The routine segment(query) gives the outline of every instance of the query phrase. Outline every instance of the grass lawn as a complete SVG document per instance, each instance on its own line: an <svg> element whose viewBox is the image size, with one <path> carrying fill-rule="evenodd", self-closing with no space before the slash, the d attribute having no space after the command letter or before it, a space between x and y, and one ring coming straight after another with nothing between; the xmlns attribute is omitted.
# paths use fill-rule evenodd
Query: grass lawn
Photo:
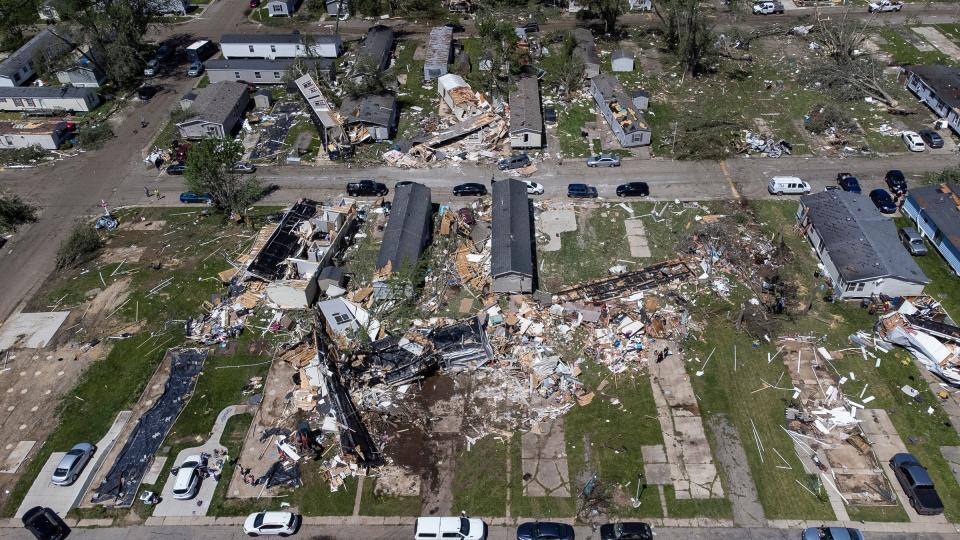
<svg viewBox="0 0 960 540"><path fill-rule="evenodd" d="M427 114L434 113L439 103L439 97L436 90L436 82L430 83L424 89L423 70L423 60L414 60L414 54L421 41L414 39L408 38L398 43L396 50L397 57L392 68L398 75L406 75L406 82L399 89L397 96L401 114L396 136L397 140L413 137L422 131L421 121ZM414 107L422 109L419 113Z"/></svg>
<svg viewBox="0 0 960 540"><path fill-rule="evenodd" d="M454 497L453 512L465 511L473 516L503 516L505 511L508 485L506 462L511 445L509 441L498 440L490 435L476 442L469 451L464 450L458 455L453 487ZM510 481L516 474L517 469L511 469ZM514 511L511 515L518 515Z"/></svg>
<svg viewBox="0 0 960 540"><path fill-rule="evenodd" d="M880 46L883 51L891 55L897 64L902 65L935 64L957 65L958 59L951 58L934 47L934 51L920 51L890 26L878 28L878 34L887 42ZM913 33L919 41L926 42L924 38L918 34Z"/></svg>
<svg viewBox="0 0 960 540"><path fill-rule="evenodd" d="M379 241L373 236L378 223L386 223L384 215L380 214L368 213L368 219L363 225L360 233L367 237L356 239L355 247L351 248L345 258L343 266L344 273L350 276L350 285L369 284L376 269L376 261L381 246Z"/></svg>
<svg viewBox="0 0 960 540"><path fill-rule="evenodd" d="M371 516L419 516L422 508L422 502L420 497L408 496L401 497L383 496L375 494L375 478L369 477L364 480L363 491L360 508L360 515Z"/></svg>
<svg viewBox="0 0 960 540"><path fill-rule="evenodd" d="M595 121L596 117L592 100L579 103L556 107L558 119L557 132L559 138L561 154L565 157L585 157L590 154L589 141L581 135L581 129L585 123Z"/></svg>

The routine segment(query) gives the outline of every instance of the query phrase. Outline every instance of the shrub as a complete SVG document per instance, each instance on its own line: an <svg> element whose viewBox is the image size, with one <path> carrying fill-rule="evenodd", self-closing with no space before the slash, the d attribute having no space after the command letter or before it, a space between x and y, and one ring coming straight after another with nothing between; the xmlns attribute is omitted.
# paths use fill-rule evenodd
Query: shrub
<svg viewBox="0 0 960 540"><path fill-rule="evenodd" d="M24 223L36 221L36 214L37 208L21 199L18 195L6 194L0 194L0 231L5 230L12 230Z"/></svg>
<svg viewBox="0 0 960 540"><path fill-rule="evenodd" d="M81 129L78 135L78 141L81 147L89 149L97 149L102 148L106 141L114 137L114 133L110 127L105 121L99 124L85 127Z"/></svg>
<svg viewBox="0 0 960 540"><path fill-rule="evenodd" d="M69 237L61 243L58 249L56 261L56 268L61 269L78 266L92 259L104 243L91 223L80 221L75 224L73 230Z"/></svg>
<svg viewBox="0 0 960 540"><path fill-rule="evenodd" d="M805 119L805 126L808 131L818 134L822 134L832 130L848 133L853 132L857 130L857 124L850 114L838 105L829 103L817 105Z"/></svg>

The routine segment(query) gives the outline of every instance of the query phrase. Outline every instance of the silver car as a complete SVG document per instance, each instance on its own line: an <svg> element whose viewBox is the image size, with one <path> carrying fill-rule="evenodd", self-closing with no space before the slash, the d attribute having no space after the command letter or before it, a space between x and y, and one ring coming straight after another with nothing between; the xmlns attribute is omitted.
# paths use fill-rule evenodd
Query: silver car
<svg viewBox="0 0 960 540"><path fill-rule="evenodd" d="M587 159L586 163L588 167L596 167L600 166L613 167L620 167L620 157L612 154L598 154Z"/></svg>
<svg viewBox="0 0 960 540"><path fill-rule="evenodd" d="M904 227L899 229L898 235L905 248L909 251L911 255L918 256L923 256L927 254L927 248L920 234L912 227Z"/></svg>
<svg viewBox="0 0 960 540"><path fill-rule="evenodd" d="M96 451L96 446L88 443L77 443L71 450L66 453L57 466L51 478L51 482L56 485L63 486L68 486L74 483L82 471Z"/></svg>

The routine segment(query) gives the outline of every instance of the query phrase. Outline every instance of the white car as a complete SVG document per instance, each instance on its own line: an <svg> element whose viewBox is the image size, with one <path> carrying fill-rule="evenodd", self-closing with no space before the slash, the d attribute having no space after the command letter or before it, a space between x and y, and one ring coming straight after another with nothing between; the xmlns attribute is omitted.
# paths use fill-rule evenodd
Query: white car
<svg viewBox="0 0 960 540"><path fill-rule="evenodd" d="M189 455L178 469L176 474L173 491L173 498L184 500L193 498L196 494L199 488L201 481L200 469L207 466L207 459L205 454Z"/></svg>
<svg viewBox="0 0 960 540"><path fill-rule="evenodd" d="M415 540L440 539L480 540L487 539L487 528L485 523L479 519L460 516L456 517L418 517L415 526Z"/></svg>
<svg viewBox="0 0 960 540"><path fill-rule="evenodd" d="M294 534L299 528L302 519L300 515L288 512L258 512L248 516L244 523L244 532L249 536L254 537L262 535L278 535L284 537Z"/></svg>
<svg viewBox="0 0 960 540"><path fill-rule="evenodd" d="M915 152L923 152L926 148L924 141L918 133L911 131L904 131L902 134L902 139L910 151Z"/></svg>
<svg viewBox="0 0 960 540"><path fill-rule="evenodd" d="M530 181L525 181L527 189L527 193L531 195L542 195L544 192L544 186L536 182Z"/></svg>

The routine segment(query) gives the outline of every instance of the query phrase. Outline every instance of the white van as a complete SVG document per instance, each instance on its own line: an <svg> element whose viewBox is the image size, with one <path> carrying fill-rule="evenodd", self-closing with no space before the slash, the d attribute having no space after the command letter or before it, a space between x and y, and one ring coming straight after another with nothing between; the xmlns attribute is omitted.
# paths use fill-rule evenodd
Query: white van
<svg viewBox="0 0 960 540"><path fill-rule="evenodd" d="M483 540L487 538L487 528L485 523L479 519L460 516L456 517L418 517L416 521L414 540L442 540L447 539L470 540Z"/></svg>
<svg viewBox="0 0 960 540"><path fill-rule="evenodd" d="M806 194L810 193L811 189L810 185L806 182L797 177L781 176L776 176L771 179L768 185L768 192L773 195L796 194Z"/></svg>

